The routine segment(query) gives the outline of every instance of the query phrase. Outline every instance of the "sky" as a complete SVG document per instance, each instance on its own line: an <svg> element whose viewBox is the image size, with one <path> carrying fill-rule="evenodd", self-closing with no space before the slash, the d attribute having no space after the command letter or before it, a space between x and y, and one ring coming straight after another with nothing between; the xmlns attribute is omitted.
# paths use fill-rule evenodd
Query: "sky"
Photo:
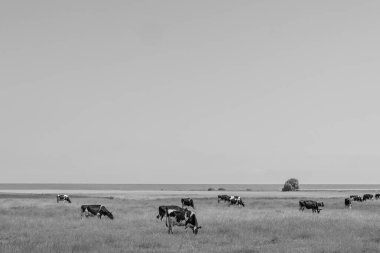
<svg viewBox="0 0 380 253"><path fill-rule="evenodd" d="M338 184L355 183L379 183L380 173L380 32L380 2L336 0L330 1L229 1L217 0L109 1L80 0L76 1L0 1L0 183L217 183L245 184L282 183L292 176L302 183Z"/></svg>

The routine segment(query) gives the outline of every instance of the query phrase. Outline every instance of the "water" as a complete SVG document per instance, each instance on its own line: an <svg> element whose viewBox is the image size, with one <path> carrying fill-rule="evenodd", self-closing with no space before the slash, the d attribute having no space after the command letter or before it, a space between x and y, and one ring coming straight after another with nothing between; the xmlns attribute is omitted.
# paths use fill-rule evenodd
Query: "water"
<svg viewBox="0 0 380 253"><path fill-rule="evenodd" d="M228 191L253 191L257 192L266 191L280 191L283 185L284 184L0 184L0 190L71 190L104 191L207 191L209 188L217 190L222 188ZM300 186L301 190L315 190L319 191L326 190L380 190L380 184L301 184Z"/></svg>

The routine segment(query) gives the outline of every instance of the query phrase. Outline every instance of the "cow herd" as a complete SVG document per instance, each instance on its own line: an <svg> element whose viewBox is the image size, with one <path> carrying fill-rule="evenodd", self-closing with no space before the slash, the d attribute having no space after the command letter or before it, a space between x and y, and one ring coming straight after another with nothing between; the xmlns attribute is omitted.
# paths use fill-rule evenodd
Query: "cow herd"
<svg viewBox="0 0 380 253"><path fill-rule="evenodd" d="M195 235L203 226L199 226L195 211L194 199L188 198L182 198L181 201L182 207L174 205L163 205L158 207L158 214L156 218L162 220L166 216L165 224L168 229L168 234L173 234L173 226L184 226L185 229L190 228ZM114 218L113 214L104 206L97 204L91 205L81 205L81 217L97 216L100 220L103 215L113 220ZM311 209L313 213L320 213L325 203L312 200L299 200L299 210L304 212L304 209ZM380 194L365 194L362 196L356 195L352 195L344 200L345 207L350 209L352 205L352 201L362 202L367 200L380 199ZM235 205L239 207L246 207L241 197L237 196L222 195L218 195L217 198L218 203L224 200L224 203L228 203L228 207ZM71 203L71 198L67 195L57 195L57 203L61 201ZM186 209L191 206L192 210Z"/></svg>
<svg viewBox="0 0 380 253"><path fill-rule="evenodd" d="M368 200L372 200L376 199L376 200L380 199L380 194L378 193L374 195L372 194L365 194L362 196L356 195L352 195L344 200L345 206L346 208L350 208L352 207L352 203L353 201L362 202Z"/></svg>

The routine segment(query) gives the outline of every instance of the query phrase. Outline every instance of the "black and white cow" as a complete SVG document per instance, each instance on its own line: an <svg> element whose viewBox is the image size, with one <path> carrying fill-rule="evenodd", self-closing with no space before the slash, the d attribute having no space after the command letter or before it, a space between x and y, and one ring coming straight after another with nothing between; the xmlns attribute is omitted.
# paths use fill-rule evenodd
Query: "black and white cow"
<svg viewBox="0 0 380 253"><path fill-rule="evenodd" d="M194 203L193 199L189 198L182 198L181 201L182 205L182 209L184 206L188 206L193 208L194 209L195 209L194 204Z"/></svg>
<svg viewBox="0 0 380 253"><path fill-rule="evenodd" d="M352 203L351 198L346 198L345 201L345 207L347 208L351 208L352 207Z"/></svg>
<svg viewBox="0 0 380 253"><path fill-rule="evenodd" d="M231 196L225 195L218 195L218 203L222 200L225 202L230 201Z"/></svg>
<svg viewBox="0 0 380 253"><path fill-rule="evenodd" d="M312 209L312 212L315 213L320 213L321 209L318 207L320 206L317 201L307 200L303 200L299 201L299 209L300 211L304 211L305 207L307 209Z"/></svg>
<svg viewBox="0 0 380 253"><path fill-rule="evenodd" d="M378 192L376 195L375 193L375 198L376 200L380 199L380 194Z"/></svg>
<svg viewBox="0 0 380 253"><path fill-rule="evenodd" d="M167 216L166 215L166 211L167 209L179 211L186 210L178 206L172 205L168 205L166 206L159 206L158 211L158 215L156 217L157 219L161 219L162 222L163 217Z"/></svg>
<svg viewBox="0 0 380 253"><path fill-rule="evenodd" d="M197 234L199 229L203 228L202 227L198 225L198 222L195 213L186 209L179 210L171 209L167 207L166 210L167 221L166 224L168 228L168 232L169 234L173 234L173 227L176 226L185 226L185 229L190 228L191 228L194 234Z"/></svg>
<svg viewBox="0 0 380 253"><path fill-rule="evenodd" d="M372 200L374 196L371 194L364 194L362 199L364 200L362 201L371 200Z"/></svg>
<svg viewBox="0 0 380 253"><path fill-rule="evenodd" d="M236 196L231 196L229 200L230 204L227 206L235 205L240 206L238 207L242 206L244 207L245 205L241 198L242 197Z"/></svg>
<svg viewBox="0 0 380 253"><path fill-rule="evenodd" d="M71 201L68 195L58 194L57 197L57 203L59 203L61 201L68 201L66 202L71 203Z"/></svg>
<svg viewBox="0 0 380 253"><path fill-rule="evenodd" d="M100 220L102 216L102 215L106 216L112 220L114 218L113 214L109 211L108 211L106 207L102 205L82 205L81 208L81 218L82 218L84 214L87 217L91 215L91 216L95 216L96 215Z"/></svg>

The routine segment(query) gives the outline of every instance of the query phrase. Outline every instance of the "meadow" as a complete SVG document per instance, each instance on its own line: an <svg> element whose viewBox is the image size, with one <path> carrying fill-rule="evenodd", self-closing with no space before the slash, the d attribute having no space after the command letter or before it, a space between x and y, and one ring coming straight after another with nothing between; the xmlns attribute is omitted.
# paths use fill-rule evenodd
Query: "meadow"
<svg viewBox="0 0 380 253"><path fill-rule="evenodd" d="M169 193L161 192L161 198L152 197L149 193L140 193L134 198L132 193L123 198L121 193L115 197L110 198L107 194L101 195L72 195L72 204L56 202L54 194L0 194L0 252L272 252L380 252L380 201L354 202L352 210L344 209L344 198L352 192L316 192L282 193L273 192L255 193L244 193L245 208L229 207L224 203L217 203L216 192L200 194L191 192ZM190 196L194 198L198 220L202 227L197 236L182 227L175 227L173 236L168 234L164 222L156 219L158 205L173 204L180 205L179 195L185 197ZM97 217L80 219L80 205L100 203L106 206L115 216L114 220L103 217L100 221ZM298 202L302 197L325 202L325 206L320 214L312 214L311 210L298 211Z"/></svg>

